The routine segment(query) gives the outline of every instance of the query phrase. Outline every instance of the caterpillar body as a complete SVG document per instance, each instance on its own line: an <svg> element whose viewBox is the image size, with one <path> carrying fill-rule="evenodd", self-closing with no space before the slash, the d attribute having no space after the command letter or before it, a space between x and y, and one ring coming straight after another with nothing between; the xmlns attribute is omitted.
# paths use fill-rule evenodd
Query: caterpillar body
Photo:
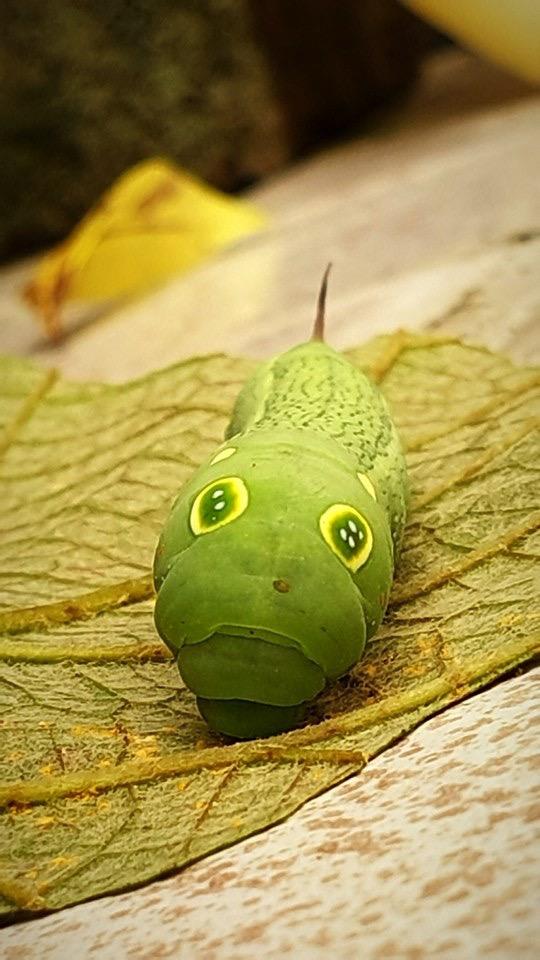
<svg viewBox="0 0 540 960"><path fill-rule="evenodd" d="M321 289L313 338L261 366L240 392L224 442L181 490L160 537L154 563L156 629L175 656L184 682L196 694L199 710L212 729L237 738L265 736L287 730L301 722L310 701L331 681L346 673L360 659L367 640L377 631L385 611L406 516L407 476L399 439L382 394L364 374L322 340L327 271Z"/></svg>

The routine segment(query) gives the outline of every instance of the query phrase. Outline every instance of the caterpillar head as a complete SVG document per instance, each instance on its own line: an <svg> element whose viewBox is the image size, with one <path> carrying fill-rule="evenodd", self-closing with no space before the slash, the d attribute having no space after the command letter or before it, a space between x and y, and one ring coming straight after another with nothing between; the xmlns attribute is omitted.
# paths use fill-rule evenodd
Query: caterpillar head
<svg viewBox="0 0 540 960"><path fill-rule="evenodd" d="M185 684L196 693L200 711L213 729L237 737L263 736L287 730L301 721L309 701L331 680L341 676L360 658L367 638L374 632L382 617L392 572L392 547L385 516L369 487L337 444L302 431L265 434L259 432L230 440L181 492L159 541L154 567L157 596L155 616L158 631L175 655Z"/></svg>

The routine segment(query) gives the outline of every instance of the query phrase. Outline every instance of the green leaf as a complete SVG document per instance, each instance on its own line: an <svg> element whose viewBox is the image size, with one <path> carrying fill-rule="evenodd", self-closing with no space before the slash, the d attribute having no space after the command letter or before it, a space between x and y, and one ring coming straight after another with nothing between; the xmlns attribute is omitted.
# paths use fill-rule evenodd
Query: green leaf
<svg viewBox="0 0 540 960"><path fill-rule="evenodd" d="M538 374L484 350L455 342L399 334L375 340L349 355L381 382L407 446L414 498L404 549L387 619L353 674L332 686L314 706L306 728L264 741L229 744L207 730L153 626L150 566L159 530L178 488L221 439L236 393L255 364L219 355L195 359L123 386L66 383L24 361L4 360L0 369L2 442L0 518L0 646L1 802L0 909L7 918L59 907L147 881L279 821L312 796L362 769L367 760L427 717L529 660L539 646L534 574L540 546L538 496Z"/></svg>

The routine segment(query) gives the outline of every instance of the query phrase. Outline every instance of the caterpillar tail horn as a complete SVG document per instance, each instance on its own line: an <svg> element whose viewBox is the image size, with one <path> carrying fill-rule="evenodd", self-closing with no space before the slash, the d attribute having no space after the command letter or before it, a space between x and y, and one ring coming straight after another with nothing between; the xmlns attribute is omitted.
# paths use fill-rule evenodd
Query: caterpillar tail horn
<svg viewBox="0 0 540 960"><path fill-rule="evenodd" d="M328 263L322 280L317 303L317 311L311 337L311 341L324 341L325 314L326 298L329 274L333 263Z"/></svg>

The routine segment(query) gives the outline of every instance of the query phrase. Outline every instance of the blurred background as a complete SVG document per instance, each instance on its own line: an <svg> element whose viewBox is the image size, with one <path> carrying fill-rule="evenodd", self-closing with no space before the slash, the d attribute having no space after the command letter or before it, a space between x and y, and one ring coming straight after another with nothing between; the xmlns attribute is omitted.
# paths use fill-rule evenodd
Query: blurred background
<svg viewBox="0 0 540 960"><path fill-rule="evenodd" d="M6 265L0 275L0 350L50 356L76 376L88 374L120 379L143 368L136 360L126 366L119 356L125 333L122 318L111 316L108 333L93 309L62 321L63 335L86 331L86 354L104 337L120 365L80 364L83 346L46 346L35 312L20 294L33 276L36 261L22 261L63 240L121 174L141 161L162 156L222 191L252 200L269 219L265 235L240 242L240 254L220 253L208 268L198 267L145 317L137 307L126 320L139 352L150 336L156 342L149 362L159 366L189 350L234 349L264 354L301 336L325 261L335 259L336 338L339 345L426 314L425 289L437 286L437 277L425 273L430 248L439 260L514 235L535 240L537 223L532 186L535 135L534 50L540 55L537 15L526 30L519 22L524 13L534 18L529 0L514 4L509 20L518 24L518 52L495 45L495 58L507 68L503 71L459 49L460 27L431 11L442 4L410 1L443 31L394 0L252 0L87 0L74 4L64 0L5 0L0 50L2 69L0 88L0 260ZM477 302L479 283L473 278L449 291L446 276L437 310L430 300L429 320L435 322L464 297ZM373 285L398 282L406 269L425 272L416 303L410 285L383 305ZM465 26L475 47L478 34L492 56L484 2L478 0L476 21ZM362 307L370 323L345 328L344 310ZM402 298L406 309L394 322L388 314ZM503 121L504 109L513 118L488 131L489 122ZM526 151L508 161L501 138L510 152ZM507 23L497 29L514 43ZM494 224L493 204L501 209L500 223ZM191 242L178 229L178 243Z"/></svg>
<svg viewBox="0 0 540 960"><path fill-rule="evenodd" d="M167 156L225 191L237 191L260 180L331 139L358 130L373 117L375 110L393 102L408 89L425 54L442 40L441 36L394 0L201 0L95 0L74 4L64 0L6 0L0 50L5 72L0 85L1 169L0 256L4 259L39 249L62 238L123 170L153 155Z"/></svg>

